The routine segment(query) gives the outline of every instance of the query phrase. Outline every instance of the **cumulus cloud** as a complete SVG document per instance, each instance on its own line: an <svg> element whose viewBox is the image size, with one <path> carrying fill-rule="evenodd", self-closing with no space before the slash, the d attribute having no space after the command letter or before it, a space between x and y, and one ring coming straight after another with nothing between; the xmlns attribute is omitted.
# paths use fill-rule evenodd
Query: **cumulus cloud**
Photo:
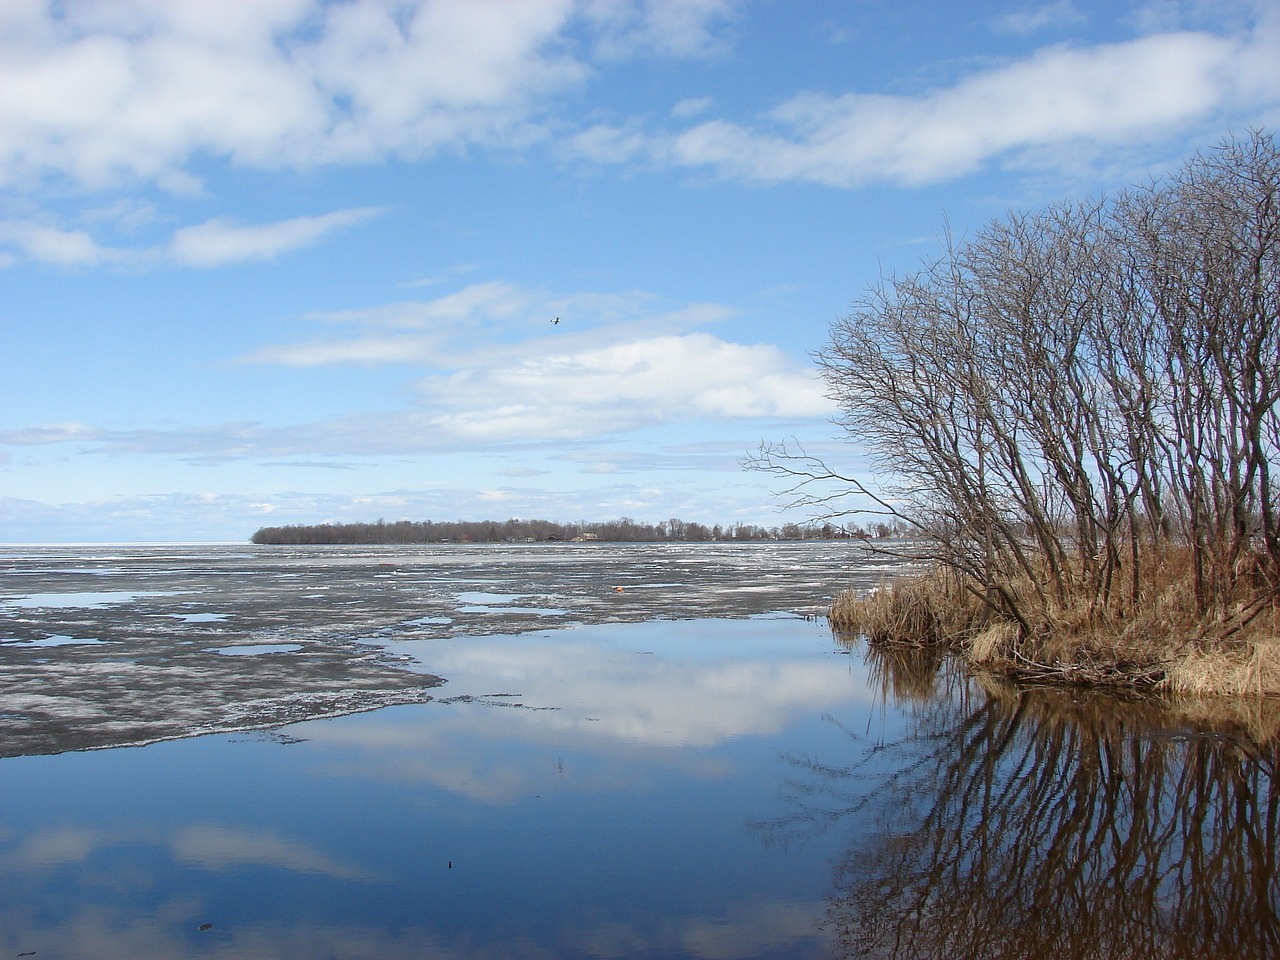
<svg viewBox="0 0 1280 960"><path fill-rule="evenodd" d="M522 439L572 439L640 428L652 424L698 419L777 418L824 416L833 411L814 372L771 345L741 345L702 332L623 341L569 352L545 351L527 359L510 353L485 366L466 367L422 382L419 389L439 428L451 434L483 441Z"/></svg>
<svg viewBox="0 0 1280 960"><path fill-rule="evenodd" d="M465 4L432 0L407 6L388 2L321 3L309 2L191 4L183 0L105 5L71 0L60 17L44 3L0 4L0 183L57 172L91 187L139 177L181 189L188 160L204 154L267 168L331 161L366 161L390 154L418 156L445 146L510 138L528 121L530 98L579 80L582 70L548 47L572 9L569 0L539 0L518 4L481 0Z"/></svg>
<svg viewBox="0 0 1280 960"><path fill-rule="evenodd" d="M734 315L726 306L696 303L669 310L654 309L646 294L586 294L561 298L503 283L478 284L434 300L316 316L320 321L349 323L361 328L352 336L262 346L235 361L319 370L338 365L402 365L419 378L405 407L286 426L241 421L184 429L107 429L76 423L41 425L0 434L0 443L27 446L80 443L95 450L189 457L192 462L219 462L223 459L301 457L321 454L369 456L469 449L514 441L541 443L615 436L656 425L711 420L740 422L829 416L834 410L812 365L773 345L739 343L696 328ZM558 299L562 304L591 303L613 311L621 319L575 329L572 320L552 328L543 314L516 309L525 303L537 308ZM486 326L483 349L475 347L477 326Z"/></svg>
<svg viewBox="0 0 1280 960"><path fill-rule="evenodd" d="M317 453L371 455L481 449L488 444L564 442L621 435L656 425L708 420L735 421L828 417L834 412L815 370L772 345L735 343L704 332L634 339L563 351L533 340L464 357L416 337L307 344L262 350L254 360L316 367L332 363L395 362L438 367L418 382L414 402L405 408L283 428L231 425L208 434L140 432L110 437L111 446L152 452L203 449L237 455L305 455Z"/></svg>
<svg viewBox="0 0 1280 960"><path fill-rule="evenodd" d="M376 162L390 156L412 159L473 144L521 146L547 137L542 114L547 97L585 82L590 68L569 52L568 31L585 20L597 50L639 49L683 56L706 48L713 24L729 15L733 0L548 0L408 0L271 0L225 0L214 5L178 0L103 4L88 0L51 4L24 1L0 4L0 185L17 185L58 175L90 189L143 179L177 192L199 189L190 163L205 156L268 170L335 162Z"/></svg>
<svg viewBox="0 0 1280 960"><path fill-rule="evenodd" d="M400 416L381 416L381 423L349 422L331 426L368 444L374 437L409 436L417 443L468 444L517 440L538 442L612 435L657 424L705 419L738 420L828 416L833 410L811 365L772 345L740 343L697 329L729 319L736 311L715 303L695 303L664 310L643 292L556 295L499 281L475 284L432 300L412 301L310 315L313 320L356 327L352 335L265 346L237 358L236 363L315 368L343 365L402 364L421 371L412 408ZM351 446L330 435L327 440L345 451ZM559 326L546 322L552 315L565 317ZM474 346L479 332L485 348Z"/></svg>
<svg viewBox="0 0 1280 960"><path fill-rule="evenodd" d="M708 168L722 176L764 183L797 180L848 188L873 181L912 184L944 180L1011 157L1046 156L1046 148L1139 143L1201 123L1255 122L1258 110L1280 106L1277 16L1264 5L1213 30L1155 29L1126 42L1083 47L1048 47L1025 58L971 73L950 86L911 96L857 91L807 92L754 119L702 117L712 102L698 97L677 103L669 130L646 130L628 119L575 130L553 114L557 94L586 87L594 75L589 57L702 56L724 52L731 40L739 0L367 0L192 3L183 0L111 3L71 0L63 4L0 3L0 186L16 187L58 177L90 189L144 180L174 191L198 189L197 162L209 158L264 170L419 158L478 145L517 149L553 141L596 163ZM1007 13L994 28L1023 34L1079 21L1081 14L1071 0L1053 0ZM85 262L106 252L63 236L61 256ZM220 222L175 243L217 242Z"/></svg>

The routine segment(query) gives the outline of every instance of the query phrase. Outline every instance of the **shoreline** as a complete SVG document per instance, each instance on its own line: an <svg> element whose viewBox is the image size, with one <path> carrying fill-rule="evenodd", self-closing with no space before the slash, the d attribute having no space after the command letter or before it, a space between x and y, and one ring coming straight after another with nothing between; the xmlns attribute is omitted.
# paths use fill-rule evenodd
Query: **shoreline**
<svg viewBox="0 0 1280 960"><path fill-rule="evenodd" d="M938 567L904 574L867 591L847 589L838 594L827 614L833 631L861 635L874 647L936 648L959 658L971 669L1018 682L1069 687L1123 689L1192 697L1280 698L1280 630L1276 630L1274 607L1268 616L1235 614L1215 620L1198 619L1176 604L1180 585L1175 584L1124 613L1076 608L1056 609L1030 625L997 615L978 586Z"/></svg>

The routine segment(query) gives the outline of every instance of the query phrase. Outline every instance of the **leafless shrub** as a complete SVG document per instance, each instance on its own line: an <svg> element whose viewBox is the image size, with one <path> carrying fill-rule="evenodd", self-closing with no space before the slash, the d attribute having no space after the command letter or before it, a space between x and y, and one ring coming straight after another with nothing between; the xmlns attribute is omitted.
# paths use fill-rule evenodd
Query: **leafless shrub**
<svg viewBox="0 0 1280 960"><path fill-rule="evenodd" d="M1174 176L1118 196L1007 215L961 244L949 239L940 255L910 276L886 278L870 289L832 329L829 344L815 357L840 412L837 423L870 455L875 483L842 477L818 461L779 447L764 447L750 464L787 478L792 499L840 516L849 493L915 533L926 554L953 575L1001 621L1016 625L1019 643L1060 635L1122 637L1148 654L1153 607L1172 629L1187 629L1201 645L1228 647L1273 618L1280 595L1280 498L1270 468L1280 462L1280 156L1272 135L1257 131L1195 158ZM1134 669L1154 677L1159 657ZM893 616L908 618L905 594Z"/></svg>

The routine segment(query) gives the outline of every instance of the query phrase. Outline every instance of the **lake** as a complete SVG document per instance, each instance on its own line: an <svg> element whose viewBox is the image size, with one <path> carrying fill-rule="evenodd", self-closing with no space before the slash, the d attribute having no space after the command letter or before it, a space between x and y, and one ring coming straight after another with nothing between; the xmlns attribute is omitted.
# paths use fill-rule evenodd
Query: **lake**
<svg viewBox="0 0 1280 960"><path fill-rule="evenodd" d="M315 548L201 546L0 548L0 955L47 957L1037 957L1260 957L1280 955L1276 710L1265 703L1231 709L1008 686L926 653L875 654L832 635L820 615L836 589L875 586L890 567L854 543L799 544L530 544Z"/></svg>

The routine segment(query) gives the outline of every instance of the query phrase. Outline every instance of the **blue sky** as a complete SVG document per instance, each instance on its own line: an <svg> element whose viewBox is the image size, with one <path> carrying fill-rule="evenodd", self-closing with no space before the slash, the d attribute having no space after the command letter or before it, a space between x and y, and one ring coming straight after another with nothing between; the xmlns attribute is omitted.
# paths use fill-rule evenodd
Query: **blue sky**
<svg viewBox="0 0 1280 960"><path fill-rule="evenodd" d="M882 273L909 270L934 251L945 228L960 236L1011 210L1134 185L1249 127L1280 128L1280 2L948 2L900 0L270 0L4 0L0 5L0 323L6 355L0 407L0 542L245 539L261 525L351 520L536 518L778 524L806 516L780 512L775 480L739 464L761 441L793 438L847 470L861 470L857 446L840 439L810 356L857 295Z"/></svg>

